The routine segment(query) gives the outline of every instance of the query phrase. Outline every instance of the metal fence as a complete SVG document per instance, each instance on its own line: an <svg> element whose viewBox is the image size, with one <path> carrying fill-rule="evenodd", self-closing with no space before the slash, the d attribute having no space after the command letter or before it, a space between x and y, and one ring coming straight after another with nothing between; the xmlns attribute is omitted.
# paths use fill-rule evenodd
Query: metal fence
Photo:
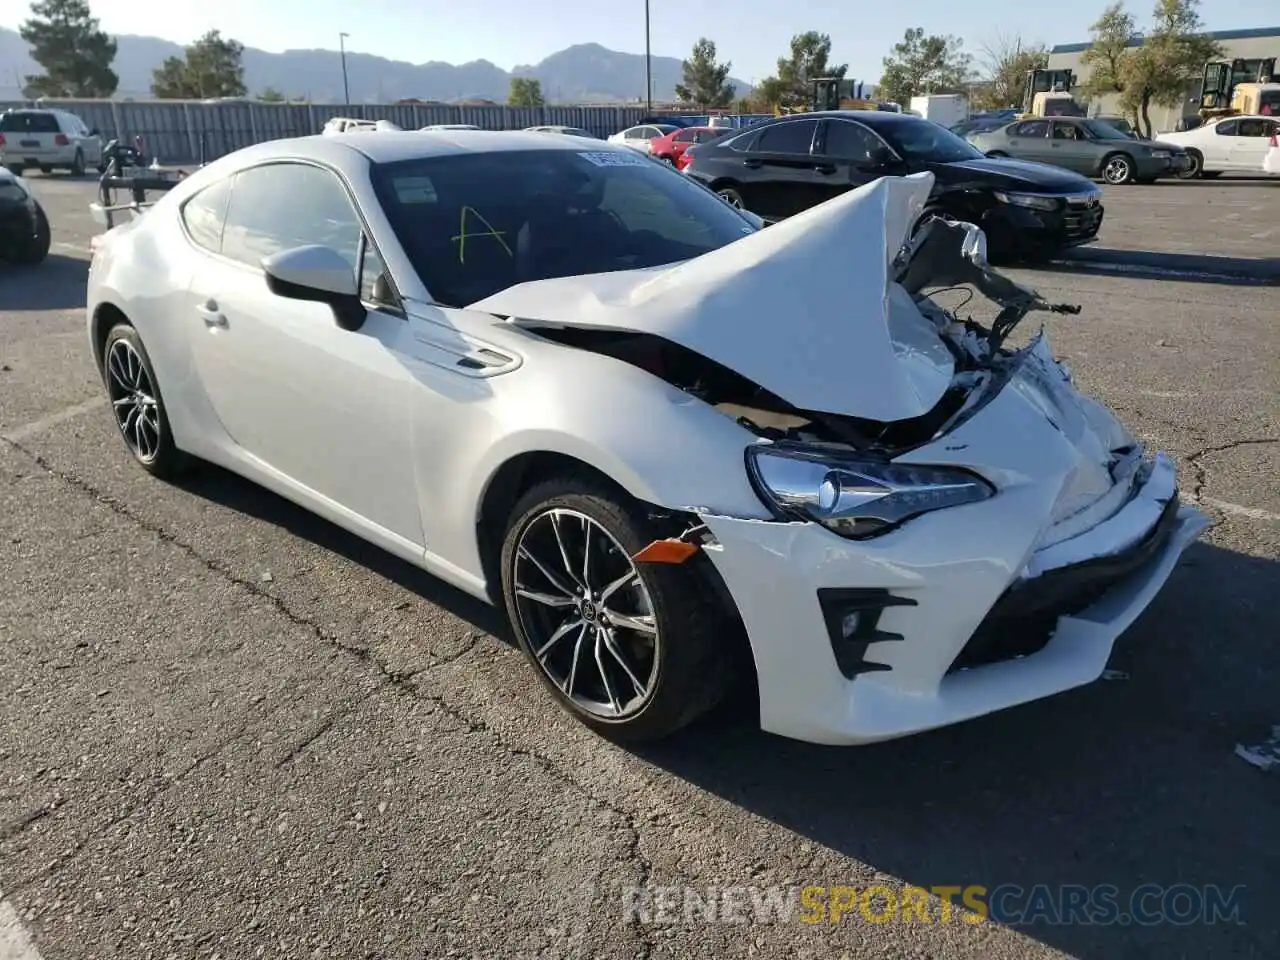
<svg viewBox="0 0 1280 960"><path fill-rule="evenodd" d="M391 121L409 131L431 124L462 123L495 130L516 129L545 124L576 126L603 138L636 123L646 114L643 106L551 106L539 108L411 104L382 105L278 104L254 102L43 100L41 106L66 110L79 116L90 129L95 129L105 138L130 142L142 136L147 154L166 163L188 163L214 159L230 152L262 141L320 133L327 120L335 116ZM29 102L0 102L0 110L35 106Z"/></svg>

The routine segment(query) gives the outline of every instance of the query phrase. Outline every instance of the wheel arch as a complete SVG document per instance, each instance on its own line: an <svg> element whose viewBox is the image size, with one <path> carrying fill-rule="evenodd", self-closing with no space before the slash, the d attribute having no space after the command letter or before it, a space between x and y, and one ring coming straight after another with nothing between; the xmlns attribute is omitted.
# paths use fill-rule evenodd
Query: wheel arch
<svg viewBox="0 0 1280 960"><path fill-rule="evenodd" d="M111 329L121 323L133 325L131 320L119 306L109 301L104 301L94 309L90 324L90 338L96 367L101 370L103 364L106 339Z"/></svg>

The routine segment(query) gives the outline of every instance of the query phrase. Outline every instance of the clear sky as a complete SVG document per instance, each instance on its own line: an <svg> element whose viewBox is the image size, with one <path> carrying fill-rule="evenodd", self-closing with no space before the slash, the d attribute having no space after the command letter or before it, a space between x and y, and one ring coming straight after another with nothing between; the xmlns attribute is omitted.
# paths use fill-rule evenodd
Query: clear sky
<svg viewBox="0 0 1280 960"><path fill-rule="evenodd" d="M484 58L507 70L516 64L531 64L570 44L593 41L618 51L644 52L644 0L294 0L91 0L92 9L108 32L158 36L185 44L213 27L249 46L275 51L292 48L337 48L339 31L349 32L348 49L416 63L435 60L457 63ZM849 63L851 78L878 80L882 58L908 27L921 26L929 32L961 35L970 51L1002 34L1050 44L1083 41L1106 0L1071 5L1021 0L913 0L896 3L841 3L823 0L650 0L653 54L684 57L700 35L715 41L722 58L733 62L733 75L749 82L769 75L793 34L815 28L832 36L834 61ZM1208 30L1280 26L1280 0L1202 0L1201 13ZM0 0L0 25L15 27L28 16L25 0ZM1129 7L1144 25L1153 3L1130 0Z"/></svg>

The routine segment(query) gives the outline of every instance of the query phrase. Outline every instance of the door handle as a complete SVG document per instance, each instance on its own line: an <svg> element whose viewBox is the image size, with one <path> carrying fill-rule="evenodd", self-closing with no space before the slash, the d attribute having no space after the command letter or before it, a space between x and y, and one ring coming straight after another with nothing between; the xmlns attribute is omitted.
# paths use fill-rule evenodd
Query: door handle
<svg viewBox="0 0 1280 960"><path fill-rule="evenodd" d="M825 175L830 175L836 172L835 166L830 164L816 164L813 169L820 174Z"/></svg>
<svg viewBox="0 0 1280 960"><path fill-rule="evenodd" d="M743 166L752 169L758 169L763 165L763 161L757 158L748 158L743 161Z"/></svg>
<svg viewBox="0 0 1280 960"><path fill-rule="evenodd" d="M196 312L202 319L207 328L227 328L228 324L227 319L224 314L218 311L216 301L210 300L204 304L196 308Z"/></svg>

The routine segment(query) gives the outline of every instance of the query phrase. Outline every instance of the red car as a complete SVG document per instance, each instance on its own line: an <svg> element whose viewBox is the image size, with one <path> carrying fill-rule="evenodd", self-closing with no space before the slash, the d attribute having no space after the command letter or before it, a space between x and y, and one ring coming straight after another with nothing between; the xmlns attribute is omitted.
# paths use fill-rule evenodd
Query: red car
<svg viewBox="0 0 1280 960"><path fill-rule="evenodd" d="M661 137L653 138L650 142L650 155L654 158L674 165L678 169L683 169L685 151L695 144L713 140L728 132L727 129L706 127L686 127L676 129Z"/></svg>

